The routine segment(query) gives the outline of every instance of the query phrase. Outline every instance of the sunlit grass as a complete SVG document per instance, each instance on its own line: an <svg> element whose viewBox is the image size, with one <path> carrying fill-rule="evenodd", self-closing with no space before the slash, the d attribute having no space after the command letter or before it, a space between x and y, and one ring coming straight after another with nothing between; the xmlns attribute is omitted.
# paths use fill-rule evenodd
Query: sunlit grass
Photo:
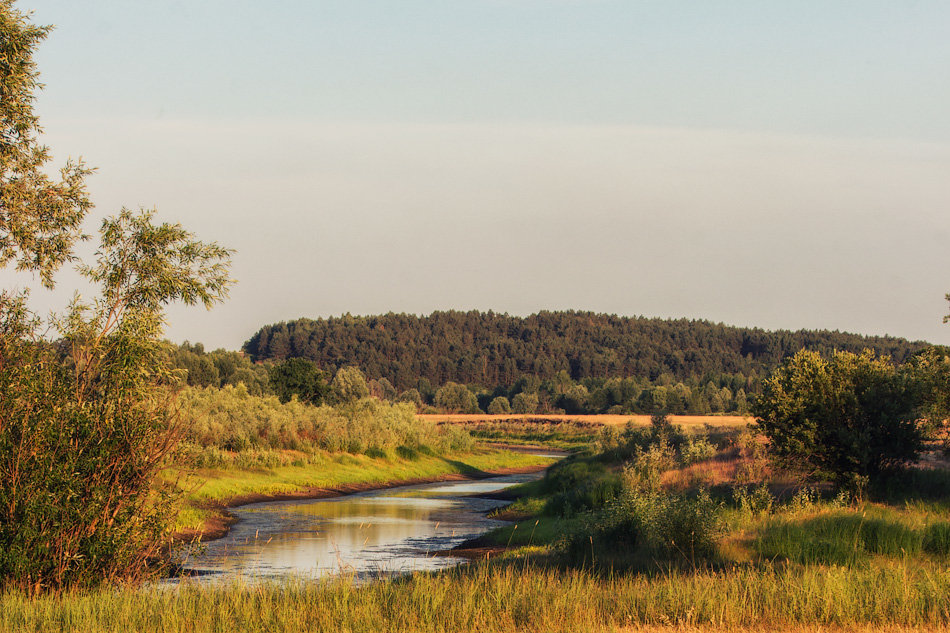
<svg viewBox="0 0 950 633"><path fill-rule="evenodd" d="M444 456L420 455L411 460L389 455L382 457L371 457L363 455L318 453L310 457L306 464L250 468L202 469L178 477L179 484L186 492L185 502L176 520L175 530L197 529L222 506L242 497L293 494L316 489L345 489L352 486L430 479L454 475L471 475L547 465L552 459L521 453L492 450L480 450L461 454Z"/></svg>
<svg viewBox="0 0 950 633"><path fill-rule="evenodd" d="M205 586L188 583L172 590L118 588L82 594L42 597L32 602L13 592L0 598L0 629L7 631L259 631L300 633L307 631L598 631L633 625L748 626L853 625L946 626L950 620L950 577L941 566L888 562L864 568L821 566L798 568L742 566L719 570L659 571L649 574L594 573L583 569L540 568L514 559L494 564L481 564L442 574L421 574L356 588L345 579L246 586L239 584Z"/></svg>

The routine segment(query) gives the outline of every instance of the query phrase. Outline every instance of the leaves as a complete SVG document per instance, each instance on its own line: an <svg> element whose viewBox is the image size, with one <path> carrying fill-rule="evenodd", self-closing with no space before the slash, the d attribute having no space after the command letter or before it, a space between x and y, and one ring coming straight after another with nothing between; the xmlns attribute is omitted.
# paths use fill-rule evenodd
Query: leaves
<svg viewBox="0 0 950 633"><path fill-rule="evenodd" d="M15 260L18 269L38 272L44 286L53 287L53 272L72 258L71 249L75 241L83 238L80 224L91 206L85 187L85 178L92 172L80 161L68 161L60 171L59 180L53 180L46 173L45 167L49 160L49 150L38 142L40 130L38 119L33 111L35 92L40 86L33 56L34 49L48 34L50 27L31 25L24 14L14 10L12 0L1 0L0 5L0 268Z"/></svg>
<svg viewBox="0 0 950 633"><path fill-rule="evenodd" d="M922 444L915 418L917 401L912 383L886 358L879 358L870 350L858 355L846 352L835 352L828 360L815 352L802 350L780 367L764 382L762 394L752 407L758 424L770 441L770 451L781 465L804 474L808 478L831 479L841 483L856 483L891 471L916 458Z"/></svg>

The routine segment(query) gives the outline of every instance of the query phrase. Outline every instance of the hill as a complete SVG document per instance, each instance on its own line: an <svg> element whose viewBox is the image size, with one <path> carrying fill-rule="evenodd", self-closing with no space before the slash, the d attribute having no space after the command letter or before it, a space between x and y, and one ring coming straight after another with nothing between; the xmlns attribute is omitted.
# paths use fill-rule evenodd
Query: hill
<svg viewBox="0 0 950 633"><path fill-rule="evenodd" d="M387 379L398 391L419 387L421 381L435 387L453 382L489 388L509 388L525 375L548 381L565 375L574 381L634 378L644 384L703 383L710 381L737 388L768 373L785 358L804 348L828 352L836 349L856 352L867 347L901 362L926 344L893 337L870 337L833 331L775 331L736 327L699 320L628 317L577 311L541 312L525 317L477 311L445 311L423 316L396 314L296 320L264 326L244 344L243 350L255 361L279 361L294 357L309 358L330 374L341 366L356 365L371 379Z"/></svg>

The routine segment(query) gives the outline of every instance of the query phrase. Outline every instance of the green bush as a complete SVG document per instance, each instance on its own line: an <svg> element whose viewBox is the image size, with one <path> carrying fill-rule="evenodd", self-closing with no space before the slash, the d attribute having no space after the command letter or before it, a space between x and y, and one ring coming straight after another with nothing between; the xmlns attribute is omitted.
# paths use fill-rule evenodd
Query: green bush
<svg viewBox="0 0 950 633"><path fill-rule="evenodd" d="M703 437L697 438L688 438L680 448L680 452L679 461L682 466L686 466L711 459L717 452L716 446Z"/></svg>
<svg viewBox="0 0 950 633"><path fill-rule="evenodd" d="M716 543L723 526L720 515L720 505L714 501L705 489L694 495L655 493L635 494L628 502L632 512L640 517L647 541L654 553L670 558L680 558L694 563L699 559L712 556L716 550Z"/></svg>
<svg viewBox="0 0 950 633"><path fill-rule="evenodd" d="M921 449L921 433L917 425L917 395L912 381L905 372L899 372L888 358L880 358L868 350L860 355L837 351L828 359L813 351L802 350L779 367L763 384L763 391L752 406L760 428L769 439L769 450L780 465L815 478L826 479L860 492L915 460Z"/></svg>
<svg viewBox="0 0 950 633"><path fill-rule="evenodd" d="M740 511L750 515L768 514L772 511L775 499L769 490L767 485L763 483L757 486L749 485L739 485L733 488L733 500L736 506Z"/></svg>

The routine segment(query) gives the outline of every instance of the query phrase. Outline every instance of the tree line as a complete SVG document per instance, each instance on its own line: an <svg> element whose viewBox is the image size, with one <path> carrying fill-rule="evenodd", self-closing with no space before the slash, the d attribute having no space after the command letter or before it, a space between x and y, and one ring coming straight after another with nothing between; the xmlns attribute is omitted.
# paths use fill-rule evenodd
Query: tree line
<svg viewBox="0 0 950 633"><path fill-rule="evenodd" d="M893 337L870 337L833 331L772 331L728 326L701 320L625 317L581 311L541 312L524 318L490 312L445 311L423 316L396 314L296 320L261 327L242 347L250 361L280 364L290 359L308 359L330 377L341 367L358 366L370 382L370 390L444 410L497 412L646 413L657 411L697 414L746 411L749 397L758 391L761 379L802 348L828 355L837 350L855 352L869 349L900 364L927 345ZM469 397L452 385L464 385L472 393Z"/></svg>

